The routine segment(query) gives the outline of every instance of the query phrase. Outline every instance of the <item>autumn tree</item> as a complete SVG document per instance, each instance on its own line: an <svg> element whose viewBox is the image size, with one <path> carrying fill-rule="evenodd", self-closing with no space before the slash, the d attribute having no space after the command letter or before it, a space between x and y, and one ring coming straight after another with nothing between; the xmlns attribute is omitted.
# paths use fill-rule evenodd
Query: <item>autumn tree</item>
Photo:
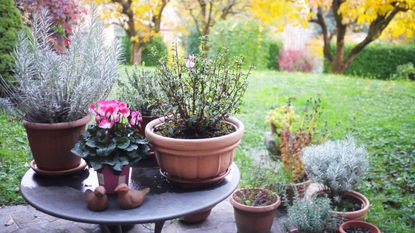
<svg viewBox="0 0 415 233"><path fill-rule="evenodd" d="M115 23L123 27L131 41L131 55L130 64L141 64L141 57L144 46L153 36L160 32L162 16L164 10L170 0L148 0L144 1L140 0L94 0L95 4L99 5L102 17L108 23Z"/></svg>
<svg viewBox="0 0 415 233"><path fill-rule="evenodd" d="M324 57L331 65L331 71L335 73L343 73L351 63L357 54L363 50L366 46L381 36L385 32L391 33L393 37L406 36L413 36L413 32L415 28L415 0L362 0L358 1L350 0L306 0L302 1L296 0L251 0L251 9L253 16L269 24L280 28L289 23L307 26L309 22L319 26L322 39L324 43L323 48ZM350 52L345 53L345 38L347 33L357 29L363 29L365 36L362 40L351 48ZM330 47L333 40L335 40L336 49L334 53ZM334 21L334 27L330 27L330 20Z"/></svg>
<svg viewBox="0 0 415 233"><path fill-rule="evenodd" d="M179 0L181 5L185 8L188 14L191 18L199 35L206 36L209 34L211 28L215 25L217 21L227 19L228 17L239 13L245 9L247 5L247 1L235 0Z"/></svg>

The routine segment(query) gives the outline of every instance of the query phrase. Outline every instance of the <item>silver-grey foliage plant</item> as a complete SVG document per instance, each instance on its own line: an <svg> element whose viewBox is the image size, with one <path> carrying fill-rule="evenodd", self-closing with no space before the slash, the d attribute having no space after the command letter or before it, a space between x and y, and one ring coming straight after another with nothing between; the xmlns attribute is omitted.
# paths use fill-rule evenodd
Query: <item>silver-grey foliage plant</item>
<svg viewBox="0 0 415 233"><path fill-rule="evenodd" d="M14 76L18 85L13 86L6 84L11 99L24 116L24 119L31 122L46 123L68 122L82 118L88 114L88 105L106 97L109 93L118 76L118 67L121 55L119 46L116 42L105 46L104 26L97 17L93 8L91 19L85 19L82 25L76 29L70 38L70 46L63 54L56 53L49 42L52 34L52 20L46 10L41 10L40 14L35 15L31 33L20 32L14 54L15 60Z"/></svg>
<svg viewBox="0 0 415 233"><path fill-rule="evenodd" d="M337 196L344 191L351 190L356 183L360 176L366 172L368 168L368 161L366 149L362 146L358 146L353 138L349 136L345 140L329 141L319 145L314 145L304 148L302 156L304 167L308 177L315 182L321 183L328 187L334 196Z"/></svg>
<svg viewBox="0 0 415 233"><path fill-rule="evenodd" d="M164 93L161 89L158 82L160 77L155 71L151 70L141 69L135 66L130 72L127 68L125 72L127 76L127 80L122 80L118 83L120 88L119 92L119 96L120 100L127 102L129 105L130 109L138 110L145 116L159 116L164 114L163 110L166 106Z"/></svg>
<svg viewBox="0 0 415 233"><path fill-rule="evenodd" d="M297 228L298 232L305 233L312 233L333 232L331 231L337 232L338 226L338 222L335 216L331 214L331 210L330 199L326 198L315 198L311 199L296 199L291 206L288 207L288 215L289 225Z"/></svg>

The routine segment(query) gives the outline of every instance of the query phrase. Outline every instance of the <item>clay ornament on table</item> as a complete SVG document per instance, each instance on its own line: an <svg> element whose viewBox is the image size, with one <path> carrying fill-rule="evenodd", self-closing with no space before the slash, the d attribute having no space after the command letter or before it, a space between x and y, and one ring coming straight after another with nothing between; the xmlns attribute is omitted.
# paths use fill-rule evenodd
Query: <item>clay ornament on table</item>
<svg viewBox="0 0 415 233"><path fill-rule="evenodd" d="M116 187L115 191L118 195L117 201L120 208L125 209L130 209L135 208L139 206L143 203L145 196L150 192L150 188L146 188L142 190L135 190L129 189L128 185L124 184L121 184Z"/></svg>
<svg viewBox="0 0 415 233"><path fill-rule="evenodd" d="M85 196L87 204L88 209L92 210L93 211L101 211L105 210L108 206L108 199L107 197L105 188L102 186L98 186L95 190L94 192L90 190L85 191Z"/></svg>

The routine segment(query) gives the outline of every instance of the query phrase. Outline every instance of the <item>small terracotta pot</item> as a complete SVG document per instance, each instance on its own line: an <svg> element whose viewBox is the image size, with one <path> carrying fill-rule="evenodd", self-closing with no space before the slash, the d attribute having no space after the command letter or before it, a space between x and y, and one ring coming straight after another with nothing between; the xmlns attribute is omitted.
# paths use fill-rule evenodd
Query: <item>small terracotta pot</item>
<svg viewBox="0 0 415 233"><path fill-rule="evenodd" d="M345 221L354 220L363 220L367 213L369 208L370 204L369 200L362 194L354 191L347 191L343 193L343 198L356 200L361 203L363 207L359 210L355 211L344 212L338 211L330 211L337 215L340 219L344 219ZM313 197L326 192L323 189L312 194L310 195Z"/></svg>
<svg viewBox="0 0 415 233"><path fill-rule="evenodd" d="M263 206L248 206L240 203L236 200L237 196L244 192L247 189L240 189L235 191L230 200L230 201L234 208L234 214L237 227L238 233L267 233L271 230L274 218L276 214L276 210L281 202L280 197L275 194L275 201L271 205ZM252 189L259 191L267 191L264 189Z"/></svg>
<svg viewBox="0 0 415 233"><path fill-rule="evenodd" d="M74 155L71 151L81 134L85 131L85 127L91 117L89 115L81 119L75 121L60 123L34 123L23 120L23 124L26 130L30 148L37 167L40 169L47 171L61 171L75 168L80 165L81 158Z"/></svg>
<svg viewBox="0 0 415 233"><path fill-rule="evenodd" d="M350 220L352 221L348 221L340 225L339 230L340 233L347 233L346 230L347 229L350 227L357 227L365 229L370 231L370 233L381 233L380 229L374 225L363 221L355 220Z"/></svg>
<svg viewBox="0 0 415 233"><path fill-rule="evenodd" d="M163 124L165 118L159 118L147 124L145 133L147 138L152 145L156 155L157 161L162 171L171 182L186 187L198 188L218 183L224 179L233 160L234 150L239 144L243 135L244 129L243 123L235 118L229 118L226 123L233 126L236 130L230 134L218 137L202 139L179 139L167 137L154 133L154 129Z"/></svg>
<svg viewBox="0 0 415 233"><path fill-rule="evenodd" d="M120 184L129 184L130 176L130 166L128 165L123 166L122 171L120 174L115 174L110 166L104 165L101 171L97 171L98 181L100 186L104 186L107 193L112 194L110 193L115 193L114 191L116 187Z"/></svg>
<svg viewBox="0 0 415 233"><path fill-rule="evenodd" d="M160 118L156 116L142 116L141 129L140 127L139 133L141 136L145 138L146 137L145 134L145 129L148 123L154 120Z"/></svg>
<svg viewBox="0 0 415 233"><path fill-rule="evenodd" d="M303 198L305 195L307 189L310 185L313 182L310 180L306 180L306 181L299 183L282 184L282 188L284 189L286 196L287 199L290 205L294 201L296 193L297 192L299 198ZM285 205L281 205L280 208L283 206Z"/></svg>
<svg viewBox="0 0 415 233"><path fill-rule="evenodd" d="M206 220L210 214L212 209L213 208L208 208L196 213L187 215L181 218L180 221L187 224L193 224L200 223Z"/></svg>
<svg viewBox="0 0 415 233"><path fill-rule="evenodd" d="M370 204L369 200L362 194L354 191L348 191L344 193L344 197L346 198L353 199L357 200L362 203L362 209L355 211L346 212L332 211L340 218L344 218L346 222L347 221L352 220L363 220L368 211Z"/></svg>

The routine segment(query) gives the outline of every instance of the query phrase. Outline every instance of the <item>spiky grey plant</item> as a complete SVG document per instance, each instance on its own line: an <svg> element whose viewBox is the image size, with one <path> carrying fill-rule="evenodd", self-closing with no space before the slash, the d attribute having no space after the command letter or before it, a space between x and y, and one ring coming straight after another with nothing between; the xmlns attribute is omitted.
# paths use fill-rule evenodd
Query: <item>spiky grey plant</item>
<svg viewBox="0 0 415 233"><path fill-rule="evenodd" d="M158 81L160 77L156 72L152 70L148 70L135 66L130 72L127 68L125 71L127 77L126 81L121 79L118 84L120 88L119 91L119 99L128 103L130 108L131 109L138 110L145 116L158 116L164 114L163 110L166 106L166 98L164 94L159 85Z"/></svg>
<svg viewBox="0 0 415 233"><path fill-rule="evenodd" d="M52 28L52 20L44 8L40 13L34 15L33 28L30 33L20 32L16 48L14 53L15 59L14 75L17 85L13 86L3 83L11 99L24 116L25 120L32 122L45 123L67 122L83 118L87 113L89 104L107 96L118 77L118 67L121 54L120 46L116 43L105 45L104 27L93 9L91 18L85 21L81 26L76 29L70 39L70 46L63 54L56 53L49 42L53 33Z"/></svg>
<svg viewBox="0 0 415 233"><path fill-rule="evenodd" d="M297 228L298 232L305 233L315 233L330 232L338 229L338 222L335 216L331 212L330 199L326 198L315 198L313 199L296 199L293 203L288 209L288 216L289 224L285 224L293 226Z"/></svg>
<svg viewBox="0 0 415 233"><path fill-rule="evenodd" d="M319 145L314 145L304 148L302 156L305 170L309 178L315 182L321 183L328 187L333 194L334 197L339 196L340 193L344 191L351 190L358 180L361 175L368 169L368 161L366 149L362 146L358 146L353 138L350 136L343 140L333 141L328 141Z"/></svg>

